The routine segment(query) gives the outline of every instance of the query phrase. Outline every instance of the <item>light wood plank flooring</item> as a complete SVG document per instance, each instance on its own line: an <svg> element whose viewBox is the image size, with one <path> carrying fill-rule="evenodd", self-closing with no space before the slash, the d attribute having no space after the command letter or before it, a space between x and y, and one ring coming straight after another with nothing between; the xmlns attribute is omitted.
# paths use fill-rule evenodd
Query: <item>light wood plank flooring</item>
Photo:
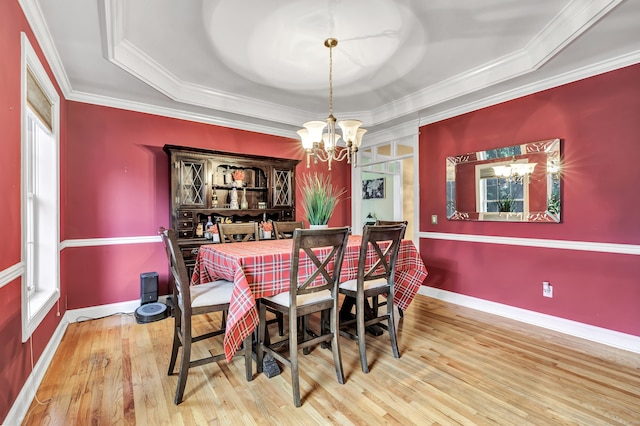
<svg viewBox="0 0 640 426"><path fill-rule="evenodd" d="M336 380L330 351L318 348L306 356L300 356L302 408L295 408L292 401L289 370L274 378L256 374L252 382L245 382L242 358L194 368L190 372L183 403L177 407L173 402L177 377L166 375L170 350L173 318L139 326L130 314L70 324L37 394L41 401L51 398L47 404L33 403L24 423L29 425L118 424L161 425L257 424L264 425L336 424L503 425L640 425L640 355L614 349L418 295L399 325L400 360L393 358L386 334L376 338L368 337L370 374L361 373L356 343L342 337L341 344L346 383L340 386ZM220 320L217 316L195 325L199 330ZM218 349L217 343L201 346Z"/></svg>

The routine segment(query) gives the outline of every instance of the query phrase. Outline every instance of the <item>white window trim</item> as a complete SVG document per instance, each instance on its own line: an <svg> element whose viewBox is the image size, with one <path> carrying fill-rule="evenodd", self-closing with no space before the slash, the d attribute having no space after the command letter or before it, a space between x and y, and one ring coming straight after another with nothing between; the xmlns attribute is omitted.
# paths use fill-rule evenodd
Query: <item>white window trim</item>
<svg viewBox="0 0 640 426"><path fill-rule="evenodd" d="M26 75L28 67L44 92L52 103L52 133L56 147L55 169L56 179L56 225L52 232L56 232L55 239L58 243L55 262L56 267L55 280L55 289L45 292L40 292L33 297L28 298L24 274L22 281L22 307L21 311L22 323L22 341L26 342L55 304L60 299L60 251L59 247L60 235L60 98L56 90L25 33L21 33L21 133L21 233L22 239L21 243L22 263L24 263L26 256L26 218L27 192L25 188L25 175L27 158L26 149L28 142L27 82Z"/></svg>

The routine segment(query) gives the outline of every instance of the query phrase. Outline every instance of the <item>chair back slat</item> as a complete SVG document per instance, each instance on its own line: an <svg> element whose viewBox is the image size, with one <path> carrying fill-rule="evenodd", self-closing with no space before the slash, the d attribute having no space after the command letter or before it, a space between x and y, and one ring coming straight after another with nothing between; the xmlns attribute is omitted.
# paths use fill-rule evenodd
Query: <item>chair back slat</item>
<svg viewBox="0 0 640 426"><path fill-rule="evenodd" d="M385 278L392 281L395 270L395 266L401 241L405 234L406 226L403 222L399 224L372 226L366 225L364 229L361 248L359 254L358 273L359 285L363 282L380 278ZM373 265L366 269L366 260L369 244L373 247L375 255Z"/></svg>
<svg viewBox="0 0 640 426"><path fill-rule="evenodd" d="M404 224L405 226L408 225L408 221L404 220L405 221L395 221L381 220L377 220L376 222L376 226L385 225L393 225Z"/></svg>
<svg viewBox="0 0 640 426"><path fill-rule="evenodd" d="M169 263L174 293L181 312L188 316L192 313L190 303L183 303L191 300L190 287L190 281L184 259L177 240L177 233L172 229L166 229L162 227L159 230L167 255Z"/></svg>
<svg viewBox="0 0 640 426"><path fill-rule="evenodd" d="M348 237L348 227L342 227L317 230L295 229L293 237L291 272L291 292L292 302L299 295L325 290L335 290L339 281L341 269ZM312 261L315 266L314 270L305 278L303 282L299 284L299 266L301 259L302 252ZM319 257L313 249L326 248L327 254L323 254ZM315 282L320 275L325 283L319 284Z"/></svg>
<svg viewBox="0 0 640 426"><path fill-rule="evenodd" d="M220 241L223 243L232 243L240 241L244 242L252 240L259 241L258 222L249 222L247 223L230 223L228 224L218 223L218 228L220 236Z"/></svg>
<svg viewBox="0 0 640 426"><path fill-rule="evenodd" d="M304 229L304 222L300 221L275 221L273 222L275 237L277 239L288 239L293 238L293 233L295 229Z"/></svg>

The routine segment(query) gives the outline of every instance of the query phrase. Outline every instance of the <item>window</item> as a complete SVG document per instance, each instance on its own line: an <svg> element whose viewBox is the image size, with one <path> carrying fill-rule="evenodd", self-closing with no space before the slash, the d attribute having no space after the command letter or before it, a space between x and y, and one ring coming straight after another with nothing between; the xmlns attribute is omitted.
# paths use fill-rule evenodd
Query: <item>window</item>
<svg viewBox="0 0 640 426"><path fill-rule="evenodd" d="M477 165L475 168L476 184L476 211L480 213L481 217L486 218L490 216L501 216L505 213L509 216L521 216L529 213L529 176L508 178L500 177L496 177L492 166L501 165L504 163L493 162L493 163ZM504 164L510 164L509 162L505 162Z"/></svg>
<svg viewBox="0 0 640 426"><path fill-rule="evenodd" d="M480 212L524 212L524 196L522 180L518 181L501 178L490 178L481 180L481 192L485 196L480 198L484 201L480 207Z"/></svg>
<svg viewBox="0 0 640 426"><path fill-rule="evenodd" d="M22 138L21 152L22 162L21 208L22 214L22 258L24 266L24 275L22 281L22 340L26 341L59 298L59 184L59 96L24 33L22 37Z"/></svg>

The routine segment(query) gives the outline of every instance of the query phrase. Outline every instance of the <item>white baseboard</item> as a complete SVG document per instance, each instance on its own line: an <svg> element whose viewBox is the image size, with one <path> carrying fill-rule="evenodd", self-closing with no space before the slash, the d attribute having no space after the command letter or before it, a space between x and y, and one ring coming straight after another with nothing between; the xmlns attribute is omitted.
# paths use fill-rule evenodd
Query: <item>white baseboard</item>
<svg viewBox="0 0 640 426"><path fill-rule="evenodd" d="M134 300L110 304L76 309L67 311L64 317L68 323L85 321L86 320L96 319L117 314L133 314L136 309L140 306L140 300ZM167 296L161 296L157 299L159 303L166 303Z"/></svg>
<svg viewBox="0 0 640 426"><path fill-rule="evenodd" d="M488 313L555 331L636 353L640 353L640 337L610 330L570 320L489 301L431 287L422 286L418 293L429 297Z"/></svg>
<svg viewBox="0 0 640 426"><path fill-rule="evenodd" d="M62 339L68 324L63 316L63 319L57 327L48 343L22 388L3 423L5 425L17 425L21 424L28 411L30 405L33 400L37 390Z"/></svg>
<svg viewBox="0 0 640 426"><path fill-rule="evenodd" d="M99 318L120 313L127 314L133 313L140 305L140 300L130 301L84 308L69 310L64 315L62 320L54 332L50 340L26 381L3 423L3 425L16 425L21 424L28 411L30 405L36 395L36 391L40 384L69 324L75 322ZM165 303L168 296L160 296L158 302Z"/></svg>

